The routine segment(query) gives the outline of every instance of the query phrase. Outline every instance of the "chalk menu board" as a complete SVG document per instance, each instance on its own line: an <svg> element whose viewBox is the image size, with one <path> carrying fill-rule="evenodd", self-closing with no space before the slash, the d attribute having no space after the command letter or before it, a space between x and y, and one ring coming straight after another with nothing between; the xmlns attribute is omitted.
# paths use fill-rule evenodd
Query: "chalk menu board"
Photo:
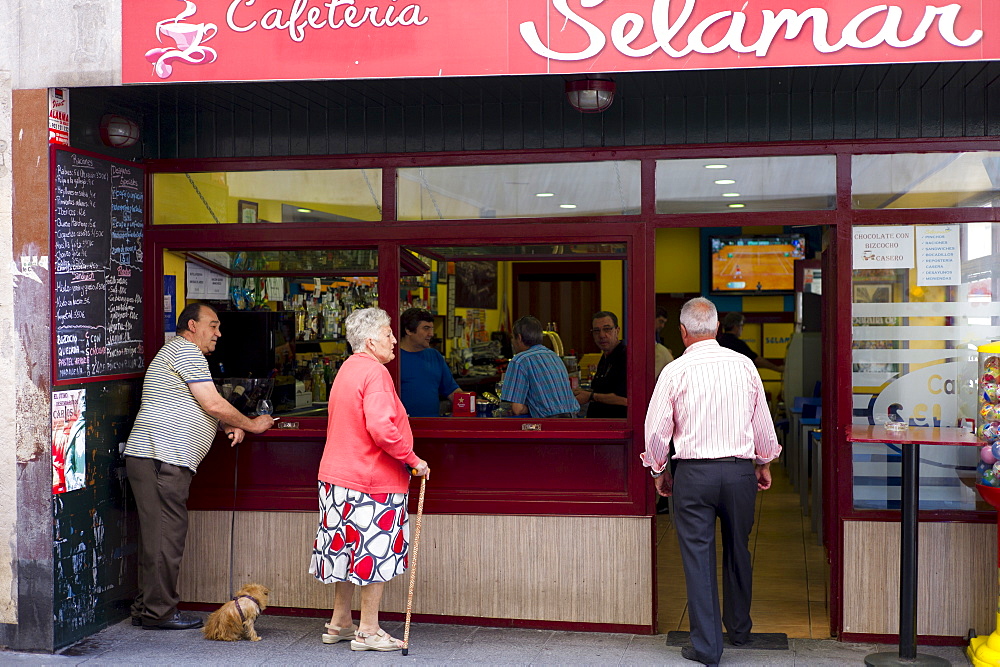
<svg viewBox="0 0 1000 667"><path fill-rule="evenodd" d="M54 148L52 183L53 258L55 339L54 343L55 381L79 382L92 378L136 374L144 369L143 341L143 275L144 171L142 167L78 151Z"/></svg>

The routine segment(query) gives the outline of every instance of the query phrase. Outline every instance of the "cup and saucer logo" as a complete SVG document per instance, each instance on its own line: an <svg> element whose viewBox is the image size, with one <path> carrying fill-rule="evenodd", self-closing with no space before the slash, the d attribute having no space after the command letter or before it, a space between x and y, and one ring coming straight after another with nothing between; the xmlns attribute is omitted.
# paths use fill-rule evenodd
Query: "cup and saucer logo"
<svg viewBox="0 0 1000 667"><path fill-rule="evenodd" d="M216 60L218 54L214 49L202 45L215 36L218 30L214 23L192 23L185 20L197 11L195 3L188 0L178 0L185 3L185 8L176 17L160 21L156 25L156 38L162 44L169 44L165 39L173 42L173 46L164 46L151 49L145 53L146 60L152 63L155 75L164 80L171 76L175 62L180 61L193 65L209 64Z"/></svg>

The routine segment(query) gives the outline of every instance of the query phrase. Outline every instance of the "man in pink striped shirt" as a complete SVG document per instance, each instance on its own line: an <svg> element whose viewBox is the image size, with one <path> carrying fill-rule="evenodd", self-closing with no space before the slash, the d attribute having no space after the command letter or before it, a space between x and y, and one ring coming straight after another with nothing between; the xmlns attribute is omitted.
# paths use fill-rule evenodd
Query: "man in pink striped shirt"
<svg viewBox="0 0 1000 667"><path fill-rule="evenodd" d="M645 451L641 456L644 465L650 468L658 494L675 498L672 518L677 531L686 580L692 645L681 650L685 658L708 664L718 664L723 650L722 629L723 623L734 646L750 642L752 583L752 564L747 542L753 525L756 492L771 487L770 463L780 452L762 384L753 362L743 355L720 346L716 340L718 316L714 303L701 297L688 301L681 310L680 329L686 352L665 368L659 377L645 417ZM717 518L721 520L723 543L723 609L720 617L716 572L715 528ZM672 476L668 464L671 438L674 444L676 471Z"/></svg>

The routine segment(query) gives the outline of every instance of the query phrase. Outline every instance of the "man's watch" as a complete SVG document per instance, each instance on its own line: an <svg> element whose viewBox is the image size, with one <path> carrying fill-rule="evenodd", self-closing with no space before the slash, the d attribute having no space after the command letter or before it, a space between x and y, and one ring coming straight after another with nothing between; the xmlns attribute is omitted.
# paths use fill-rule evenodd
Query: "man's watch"
<svg viewBox="0 0 1000 667"><path fill-rule="evenodd" d="M651 468L650 473L652 478L656 479L660 477L664 474L665 470L665 468L659 472L657 472Z"/></svg>

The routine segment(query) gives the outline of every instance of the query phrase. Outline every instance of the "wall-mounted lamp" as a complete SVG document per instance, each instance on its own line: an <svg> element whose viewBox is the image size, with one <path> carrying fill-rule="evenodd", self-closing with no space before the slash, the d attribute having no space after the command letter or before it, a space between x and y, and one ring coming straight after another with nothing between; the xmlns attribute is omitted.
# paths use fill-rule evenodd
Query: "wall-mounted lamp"
<svg viewBox="0 0 1000 667"><path fill-rule="evenodd" d="M606 110L612 103L616 87L615 82L609 78L567 80L565 88L568 101L577 110L584 113L597 113Z"/></svg>
<svg viewBox="0 0 1000 667"><path fill-rule="evenodd" d="M109 147L120 148L130 147L137 143L139 138L139 127L133 120L116 114L105 114L102 118L100 124L100 136L103 143Z"/></svg>

